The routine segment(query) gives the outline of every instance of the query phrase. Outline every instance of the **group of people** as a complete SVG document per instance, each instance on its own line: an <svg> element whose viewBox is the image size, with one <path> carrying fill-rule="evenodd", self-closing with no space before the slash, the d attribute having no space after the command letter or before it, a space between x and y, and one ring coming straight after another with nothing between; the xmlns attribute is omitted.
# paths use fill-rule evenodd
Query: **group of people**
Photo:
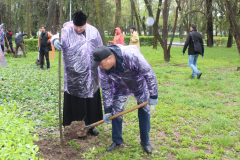
<svg viewBox="0 0 240 160"><path fill-rule="evenodd" d="M123 37L121 34L120 28L116 28L116 36L109 46L104 46L99 31L94 27L87 23L87 16L81 11L80 11L73 14L73 21L65 23L61 32L61 42L59 41L59 37L57 35L53 35L51 41L55 48L63 51L64 79L63 127L71 124L72 121L80 121L84 120L86 125L94 123L103 119L107 124L109 117L118 113L124 110L124 105L128 97L133 94L139 104L149 101L149 104L138 110L141 145L146 153L151 154L152 150L149 139L150 123L150 105L156 105L158 101L158 88L156 76L151 67L138 48L139 46L134 45L124 46ZM122 131L122 126L123 118L122 116L112 120L112 139L113 143L108 146L107 151L112 151L118 148L123 144ZM99 132L96 128L92 128L88 132L89 135L97 136ZM132 43L136 43L134 34L131 39ZM102 109L102 103L101 96L103 100L104 112L104 115ZM99 88L102 87L102 96L99 89ZM135 28L131 27L133 33Z"/></svg>
<svg viewBox="0 0 240 160"><path fill-rule="evenodd" d="M121 29L116 27L115 31L116 35L113 41L109 41L110 46L104 46L99 31L94 27L87 23L87 16L81 11L72 14L73 21L67 22L63 25L61 32L61 43L59 37L48 32L44 26L41 27L42 32L38 41L38 47L40 51L41 69L43 68L44 55L47 61L47 68L50 69L49 57L48 53L52 44L58 50L62 49L63 53L64 81L63 125L64 127L69 125L74 121L80 121L84 120L86 125L88 125L104 119L105 123L109 123L108 118L123 111L126 101L131 94L137 99L137 105L149 101L149 104L139 109L138 113L141 145L147 154L152 154L152 148L149 139L149 132L151 127L150 122L150 106L158 104L158 86L155 74L150 65L140 51L140 44L138 35L134 26L130 28L132 35L130 41L130 45L124 46L124 37L121 33ZM118 148L123 144L122 129L123 116L111 120L112 126L112 144L105 150L112 151ZM202 73L196 69L196 62L198 58L191 49L193 44L191 36L188 36L185 47L184 46L183 55L189 44L189 55L193 55L189 60L190 67L193 69L193 76L197 75L199 79ZM95 128L88 130L88 135L97 136L100 132ZM198 40L202 42L196 30L196 25L191 25L193 36L199 38ZM18 40L19 46L24 48L22 40ZM2 46L2 34L0 32L0 41ZM103 115L102 104L102 98L105 113ZM102 89L102 96L100 92L100 86Z"/></svg>
<svg viewBox="0 0 240 160"><path fill-rule="evenodd" d="M4 54L4 43L5 41L5 46L10 53L13 53L15 58L17 58L18 53L18 49L20 46L23 52L24 57L26 57L26 52L25 52L23 36L27 35L27 33L17 33L15 39L15 41L16 47L14 52L12 40L13 33L10 28L5 32L6 28L5 30L4 24L4 23L0 25L0 37L1 49Z"/></svg>
<svg viewBox="0 0 240 160"><path fill-rule="evenodd" d="M136 28L133 26L130 27L131 36L129 45L136 45L140 51L140 42L138 33L136 32ZM119 44L124 45L124 36L121 32L121 30L118 26L116 29L115 27L115 35L116 35L113 40L114 41L109 41L110 44Z"/></svg>
<svg viewBox="0 0 240 160"><path fill-rule="evenodd" d="M140 51L139 38L134 26L130 28L132 34L129 46L124 46L124 37L121 33L121 28L115 28L115 36L113 41L109 41L110 46L104 46L99 32L96 28L87 23L87 16L81 11L73 13L73 21L68 22L63 25L61 43L57 34L52 36L51 42L57 50L62 49L63 53L64 79L64 95L63 118L63 126L68 126L74 121L80 121L84 120L86 125L88 125L104 119L105 123L109 123L108 118L123 111L126 101L130 95L134 95L138 104L149 101L149 104L139 109L138 113L141 145L147 154L152 154L152 148L149 140L150 122L150 106L158 104L158 86L155 74L150 65ZM192 48L194 43L193 38L197 41L201 41L202 47L204 46L198 32L196 32L196 24L191 26L192 32L187 39L183 52L184 53L189 44L189 56L189 63L194 65L190 66L193 70L193 76L200 78L202 73L196 69L196 63L198 56ZM112 120L112 143L105 151L112 151L118 148L123 144L122 127L123 117L121 116ZM97 136L100 132L95 128L88 130L88 135ZM101 96L103 100L104 112L103 115ZM102 89L102 96L100 92L100 86Z"/></svg>

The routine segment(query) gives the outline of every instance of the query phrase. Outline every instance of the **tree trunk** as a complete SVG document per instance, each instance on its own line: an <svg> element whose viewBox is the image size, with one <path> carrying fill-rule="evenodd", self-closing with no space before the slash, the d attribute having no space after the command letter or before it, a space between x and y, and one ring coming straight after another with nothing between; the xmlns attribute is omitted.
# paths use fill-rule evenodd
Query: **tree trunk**
<svg viewBox="0 0 240 160"><path fill-rule="evenodd" d="M52 34L57 34L57 15L58 7L57 3L54 4L55 6L53 17L53 29Z"/></svg>
<svg viewBox="0 0 240 160"><path fill-rule="evenodd" d="M153 26L149 26L149 36L153 36ZM152 11L152 0L149 0L149 6L151 9ZM148 15L150 16L148 17L153 17L153 14L152 16Z"/></svg>
<svg viewBox="0 0 240 160"><path fill-rule="evenodd" d="M46 28L47 31L51 31L53 23L53 16L54 18L53 14L54 16L55 6L56 0L50 0L49 2L48 15L47 19Z"/></svg>
<svg viewBox="0 0 240 160"><path fill-rule="evenodd" d="M31 1L32 0L28 0L27 4L28 2L27 7L27 38L30 39L31 35L31 33L30 30L31 32L30 27L30 15L31 17L30 13Z"/></svg>
<svg viewBox="0 0 240 160"><path fill-rule="evenodd" d="M145 17L144 15L142 21L139 15L139 18L141 22L144 33L145 37L147 35L145 21Z"/></svg>
<svg viewBox="0 0 240 160"><path fill-rule="evenodd" d="M172 37L170 41L170 43L168 47L167 53L169 56L169 61L170 59L170 51L174 37L176 29L178 16L178 11L180 7L180 0L178 0L178 3L176 9L175 21L173 31Z"/></svg>
<svg viewBox="0 0 240 160"><path fill-rule="evenodd" d="M131 4L131 24L129 25L133 26L133 19L134 9L133 5L134 7L133 0L130 0Z"/></svg>
<svg viewBox="0 0 240 160"><path fill-rule="evenodd" d="M213 22L212 18L213 20L212 15L212 0L206 0L207 10L207 20L208 18L207 23L207 46L212 47L213 45Z"/></svg>
<svg viewBox="0 0 240 160"><path fill-rule="evenodd" d="M97 16L98 23L99 29L100 34L102 38L103 44L104 45L106 46L106 43L104 31L102 21L102 17L100 15L99 0L95 0L95 5Z"/></svg>
<svg viewBox="0 0 240 160"><path fill-rule="evenodd" d="M157 11L156 18L155 22L153 26L154 32L154 38L153 49L157 49L157 41L158 39L157 38L159 33L158 32L158 26L159 20L161 9L160 9L162 4L162 0L159 0L158 7Z"/></svg>
<svg viewBox="0 0 240 160"><path fill-rule="evenodd" d="M138 33L140 37L141 35L141 30L139 18L137 10L135 4L133 0L131 0L132 2L135 14L135 16L138 28L137 26L138 30Z"/></svg>
<svg viewBox="0 0 240 160"><path fill-rule="evenodd" d="M229 34L228 38L227 47L230 48L232 47L233 40L232 29L229 29Z"/></svg>
<svg viewBox="0 0 240 160"><path fill-rule="evenodd" d="M121 15L121 0L116 0L116 7L115 22L114 27L112 31L112 36L116 35L115 34L115 28L119 26L120 25Z"/></svg>
<svg viewBox="0 0 240 160"><path fill-rule="evenodd" d="M240 32L236 21L235 14L234 14L232 5L231 1L227 0L224 1L228 17L233 33L233 35L235 39L237 46L239 54L240 57Z"/></svg>
<svg viewBox="0 0 240 160"><path fill-rule="evenodd" d="M179 38L182 39L183 39L183 29L182 31L183 25L181 24L179 28Z"/></svg>
<svg viewBox="0 0 240 160"><path fill-rule="evenodd" d="M167 33L167 28L168 22L167 24L168 20L167 18L168 18L167 10L168 4L168 0L165 0L164 2L163 17L163 33ZM170 60L170 54L168 54L167 49L167 34L163 34L163 44L164 56L164 60L167 62L171 61Z"/></svg>
<svg viewBox="0 0 240 160"><path fill-rule="evenodd" d="M8 0L8 21L7 28L10 29L11 29L11 0Z"/></svg>

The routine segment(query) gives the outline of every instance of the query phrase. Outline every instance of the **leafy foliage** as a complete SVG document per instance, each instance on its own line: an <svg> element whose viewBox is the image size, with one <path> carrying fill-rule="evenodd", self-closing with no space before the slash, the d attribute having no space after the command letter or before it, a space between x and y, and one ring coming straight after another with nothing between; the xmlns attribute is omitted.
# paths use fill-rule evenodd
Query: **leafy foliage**
<svg viewBox="0 0 240 160"><path fill-rule="evenodd" d="M26 117L27 116L27 112L22 113L18 110L16 109L23 106L18 106L15 104L7 105L7 104L4 106L0 106L0 127L1 125L0 132L0 155L1 159L14 159L12 160L19 159L38 159L35 157L38 151L38 147L32 142L38 140L37 134L33 134L34 128L33 130L34 123L28 121Z"/></svg>

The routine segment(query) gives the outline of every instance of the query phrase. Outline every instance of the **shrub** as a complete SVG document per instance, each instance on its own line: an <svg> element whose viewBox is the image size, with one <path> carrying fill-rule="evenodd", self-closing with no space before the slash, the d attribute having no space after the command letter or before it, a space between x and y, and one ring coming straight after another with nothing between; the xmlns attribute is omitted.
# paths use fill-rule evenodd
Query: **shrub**
<svg viewBox="0 0 240 160"><path fill-rule="evenodd" d="M33 127L35 125L31 122L27 122L26 116L27 112L24 113L22 117L18 117L18 115L22 115L19 110L18 112L16 104L12 104L14 105L10 105L0 106L0 127L1 125L0 132L0 159L14 159L12 160L19 159L36 159L36 155L39 148L32 142L38 140L37 136L30 133L34 131Z"/></svg>
<svg viewBox="0 0 240 160"><path fill-rule="evenodd" d="M38 39L27 39L25 40L24 41L25 50L27 51L37 51L36 45L37 47L38 43Z"/></svg>

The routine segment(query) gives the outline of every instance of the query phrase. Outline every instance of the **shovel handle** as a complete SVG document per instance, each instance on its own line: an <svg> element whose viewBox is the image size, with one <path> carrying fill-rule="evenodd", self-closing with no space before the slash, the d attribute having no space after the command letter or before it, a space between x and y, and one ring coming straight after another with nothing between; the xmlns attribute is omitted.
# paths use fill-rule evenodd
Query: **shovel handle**
<svg viewBox="0 0 240 160"><path fill-rule="evenodd" d="M142 107L147 106L145 105L149 104L149 101L145 102L141 104L129 109L114 115L108 118L107 120L111 120L116 118L125 114L133 111ZM99 121L95 123L92 124L92 126L96 126L100 124L104 123L104 120L100 120L102 121Z"/></svg>

